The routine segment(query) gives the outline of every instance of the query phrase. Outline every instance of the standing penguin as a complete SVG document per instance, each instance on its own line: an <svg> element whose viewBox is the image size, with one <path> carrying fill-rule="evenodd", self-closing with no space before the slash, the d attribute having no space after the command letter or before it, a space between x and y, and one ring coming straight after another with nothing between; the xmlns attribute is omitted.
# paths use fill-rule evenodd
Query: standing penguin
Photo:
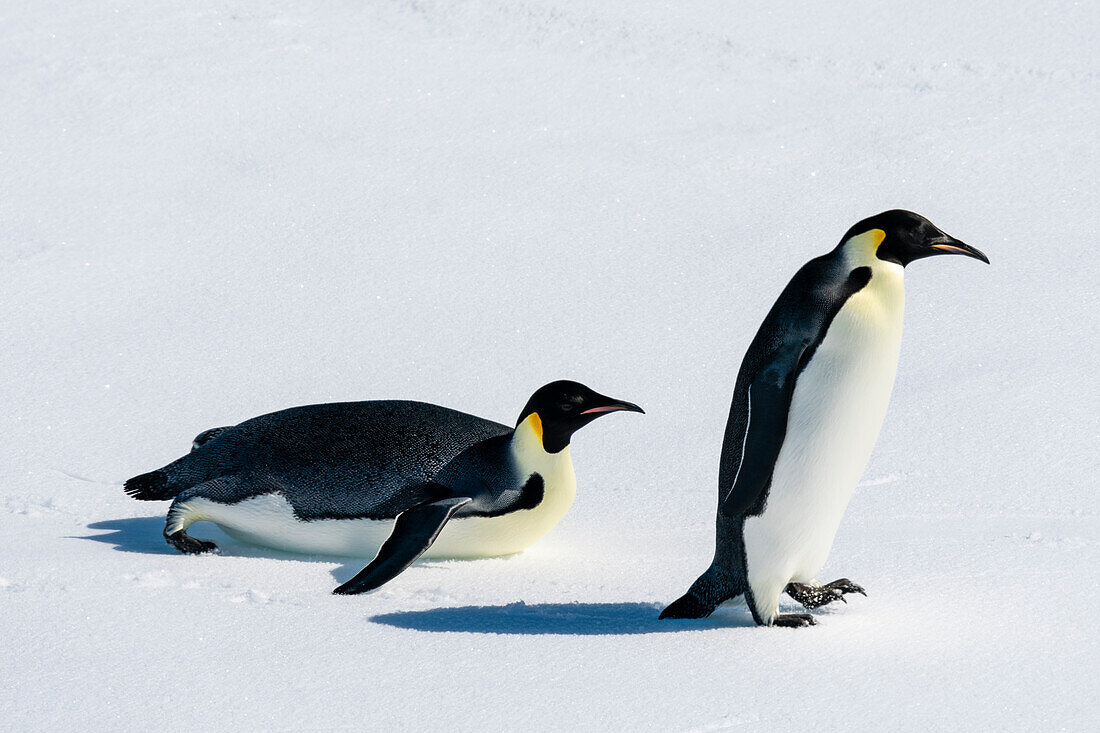
<svg viewBox="0 0 1100 733"><path fill-rule="evenodd" d="M749 347L738 373L720 461L716 548L712 564L684 595L662 611L661 618L703 618L726 600L743 597L757 625L802 626L815 623L809 614L778 614L778 603L784 591L807 608L816 608L863 589L845 579L820 586L813 580L824 564L847 503L871 453L887 407L897 367L904 309L904 267L914 260L938 254L961 254L989 263L984 254L944 233L921 215L894 209L863 220L848 230L834 250L807 263L794 276L771 309Z"/></svg>
<svg viewBox="0 0 1100 733"><path fill-rule="evenodd" d="M247 542L294 552L376 557L363 571L334 591L343 594L363 593L387 583L421 556L457 558L489 557L519 552L543 537L564 515L573 501L576 486L569 445L572 433L603 414L622 410L644 412L637 405L605 397L577 382L557 381L536 390L521 413L515 428L431 404L406 401L373 401L302 406L264 415L234 426L207 430L196 437L191 453L160 469L128 480L123 488L132 497L144 500L172 500L164 533L167 542L186 554L216 550L214 543L191 538L185 530L202 519L216 523L230 535Z"/></svg>

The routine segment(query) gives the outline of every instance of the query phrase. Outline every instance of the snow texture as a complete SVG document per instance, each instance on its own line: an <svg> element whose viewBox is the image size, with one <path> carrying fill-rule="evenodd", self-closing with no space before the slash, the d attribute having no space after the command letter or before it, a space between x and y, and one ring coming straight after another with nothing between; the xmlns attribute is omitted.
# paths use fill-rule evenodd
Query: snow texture
<svg viewBox="0 0 1100 733"><path fill-rule="evenodd" d="M1098 6L1087 2L809 3L482 1L88 3L6 2L0 15L0 431L0 616L3 620L0 726L12 730L344 730L1097 729L1098 697L1097 312ZM182 557L160 538L166 504L130 501L117 484L183 454L198 431L300 403L371 398L423 399L510 423L537 385L567 377L644 406L648 415L609 415L575 436L578 500L558 528L527 553L498 560L420 563L371 596L330 596L362 561L286 555L238 544L208 525L193 531L222 545L222 556ZM894 206L912 209L991 256L992 265L942 256L909 267L907 321L896 388L882 434L820 580L850 577L870 594L822 611L813 629L754 629L744 608L724 608L704 622L656 622L656 617L709 563L718 456L735 373L751 336L786 280L860 218Z"/></svg>

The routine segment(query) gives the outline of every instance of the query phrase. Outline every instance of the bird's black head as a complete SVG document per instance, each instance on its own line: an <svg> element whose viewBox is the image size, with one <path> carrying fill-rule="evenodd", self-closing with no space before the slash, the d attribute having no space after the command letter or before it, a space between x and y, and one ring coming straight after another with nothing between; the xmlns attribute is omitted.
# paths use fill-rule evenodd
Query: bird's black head
<svg viewBox="0 0 1100 733"><path fill-rule="evenodd" d="M563 380L550 383L538 389L531 397L521 413L517 422L517 428L529 421L533 430L541 439L544 450L550 453L557 453L569 445L572 434L601 415L616 411L629 411L645 413L640 407L632 403L616 400L597 393L584 385L573 381Z"/></svg>
<svg viewBox="0 0 1100 733"><path fill-rule="evenodd" d="M850 241L870 249L878 259L895 263L905 266L915 260L939 254L960 254L978 259L988 264L989 260L982 252L946 234L924 217L906 210L889 210L863 220L851 227L841 240L842 246Z"/></svg>

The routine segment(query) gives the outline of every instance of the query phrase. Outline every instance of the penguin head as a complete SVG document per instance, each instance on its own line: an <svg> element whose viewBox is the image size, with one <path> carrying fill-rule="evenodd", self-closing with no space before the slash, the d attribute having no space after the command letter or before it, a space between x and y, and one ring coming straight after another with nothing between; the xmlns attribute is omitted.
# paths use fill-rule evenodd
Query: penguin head
<svg viewBox="0 0 1100 733"><path fill-rule="evenodd" d="M950 254L959 254L978 259L988 264L989 260L982 252L946 234L927 219L913 212L902 210L889 210L863 220L851 227L841 240L841 246L865 247L871 250L878 259L905 266L915 260L935 255Z"/></svg>
<svg viewBox="0 0 1100 733"><path fill-rule="evenodd" d="M617 411L645 412L638 405L604 396L577 382L560 380L548 384L538 389L531 397L521 413L517 422L517 428L526 421L531 421L535 433L540 437L544 450L549 453L557 453L569 445L572 434L600 416Z"/></svg>

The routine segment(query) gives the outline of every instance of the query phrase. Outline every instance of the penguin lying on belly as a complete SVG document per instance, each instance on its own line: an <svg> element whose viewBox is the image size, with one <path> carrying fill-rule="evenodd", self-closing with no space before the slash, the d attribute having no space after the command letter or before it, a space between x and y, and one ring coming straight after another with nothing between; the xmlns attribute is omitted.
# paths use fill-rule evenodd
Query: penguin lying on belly
<svg viewBox="0 0 1100 733"><path fill-rule="evenodd" d="M368 566L334 592L344 594L368 592L391 580L420 557L475 558L517 553L543 537L567 513L576 492L569 445L573 433L599 416L616 411L644 412L638 405L605 397L578 383L559 380L536 390L521 413L515 428L439 406L412 401L374 401L301 406L257 417L235 426L206 430L194 439L192 452L160 469L129 479L123 487L131 497L144 500L172 500L164 533L167 542L186 554L216 550L215 544L188 536L186 529L196 521L213 521L231 536L250 543L293 552L375 557Z"/></svg>
<svg viewBox="0 0 1100 733"><path fill-rule="evenodd" d="M868 460L884 417L897 368L904 306L903 268L914 260L938 254L959 254L989 262L983 253L947 235L922 216L894 209L854 224L833 251L810 261L796 273L764 320L745 356L738 373L720 461L716 552L711 566L682 597L663 610L661 618L704 618L726 600L743 597L758 625L802 626L815 623L809 614L779 614L777 605L784 591L807 608L816 608L863 589L846 579L819 586L813 579L824 564L843 513Z"/></svg>

